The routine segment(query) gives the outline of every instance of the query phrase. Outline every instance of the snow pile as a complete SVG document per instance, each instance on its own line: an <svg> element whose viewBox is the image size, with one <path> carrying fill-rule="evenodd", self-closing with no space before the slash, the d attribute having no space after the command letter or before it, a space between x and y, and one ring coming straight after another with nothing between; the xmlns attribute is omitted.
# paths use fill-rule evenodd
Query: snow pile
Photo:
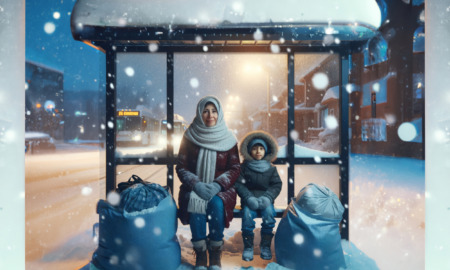
<svg viewBox="0 0 450 270"><path fill-rule="evenodd" d="M354 243L370 257L376 261L380 269L424 269L425 233L424 160L359 155L351 159L350 206L350 240Z"/></svg>
<svg viewBox="0 0 450 270"><path fill-rule="evenodd" d="M376 260L381 269L424 269L425 223L425 199L422 193L418 193L402 187L395 187L387 188L383 186L379 186L373 182L362 180L357 180L351 184L350 209L352 209L350 220L350 239L370 257Z"/></svg>

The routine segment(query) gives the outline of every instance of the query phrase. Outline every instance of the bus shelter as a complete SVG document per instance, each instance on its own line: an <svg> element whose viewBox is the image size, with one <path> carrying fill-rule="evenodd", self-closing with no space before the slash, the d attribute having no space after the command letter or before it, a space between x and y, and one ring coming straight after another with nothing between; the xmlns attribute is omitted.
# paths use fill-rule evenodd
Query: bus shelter
<svg viewBox="0 0 450 270"><path fill-rule="evenodd" d="M123 1L77 0L71 16L72 37L106 53L106 194L115 189L117 182L124 181L133 173L146 180L169 186L176 198L179 184L174 168L181 136L195 115L196 102L205 95L216 95L222 102L228 127L234 131L239 141L248 132L259 129L267 131L276 138L280 149L275 163L283 181L283 189L275 204L279 217L293 197L308 183L324 184L336 193L346 208L342 225L342 237L348 240L349 148L349 94L352 90L348 80L352 53L362 51L368 40L376 36L381 22L380 8L374 0L336 2L332 1L283 1L203 1L199 0L185 1L164 0L150 1Z"/></svg>

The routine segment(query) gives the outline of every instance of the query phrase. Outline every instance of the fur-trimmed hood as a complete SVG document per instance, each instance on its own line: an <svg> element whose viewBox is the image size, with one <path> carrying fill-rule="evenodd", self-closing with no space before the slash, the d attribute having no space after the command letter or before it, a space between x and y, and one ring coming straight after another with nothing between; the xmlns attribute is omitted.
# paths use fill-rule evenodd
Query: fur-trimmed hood
<svg viewBox="0 0 450 270"><path fill-rule="evenodd" d="M258 138L262 139L263 140L267 143L268 149L267 153L263 159L264 160L271 162L275 161L277 157L278 150L278 146L276 141L273 137L273 136L266 132L261 130L258 130L247 133L244 137L240 144L240 152L244 159L245 160L249 161L250 160L254 160L254 159L250 154L247 149L249 144L253 139Z"/></svg>

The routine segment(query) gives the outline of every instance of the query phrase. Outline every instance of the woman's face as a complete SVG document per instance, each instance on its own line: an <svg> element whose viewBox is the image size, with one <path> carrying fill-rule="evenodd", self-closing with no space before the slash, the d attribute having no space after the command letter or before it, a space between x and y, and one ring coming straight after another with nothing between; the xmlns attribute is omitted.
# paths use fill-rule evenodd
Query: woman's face
<svg viewBox="0 0 450 270"><path fill-rule="evenodd" d="M218 114L217 110L214 104L210 103L208 103L203 110L202 115L202 119L206 126L209 127L215 126L217 122Z"/></svg>
<svg viewBox="0 0 450 270"><path fill-rule="evenodd" d="M252 157L256 160L261 160L265 155L265 148L262 146L258 144L255 144L251 149L251 153L250 153Z"/></svg>

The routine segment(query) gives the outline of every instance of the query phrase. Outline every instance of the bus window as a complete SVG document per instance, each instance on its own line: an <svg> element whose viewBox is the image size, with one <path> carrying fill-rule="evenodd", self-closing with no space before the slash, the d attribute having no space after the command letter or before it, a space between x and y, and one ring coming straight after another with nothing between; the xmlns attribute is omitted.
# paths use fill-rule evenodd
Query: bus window
<svg viewBox="0 0 450 270"><path fill-rule="evenodd" d="M161 121L167 118L167 103L166 80L162 80L166 75L166 54L160 53L151 54L145 53L117 53L116 96L117 109L116 120L116 157L165 157L167 154L167 145L160 142L166 139L166 135L161 130Z"/></svg>

